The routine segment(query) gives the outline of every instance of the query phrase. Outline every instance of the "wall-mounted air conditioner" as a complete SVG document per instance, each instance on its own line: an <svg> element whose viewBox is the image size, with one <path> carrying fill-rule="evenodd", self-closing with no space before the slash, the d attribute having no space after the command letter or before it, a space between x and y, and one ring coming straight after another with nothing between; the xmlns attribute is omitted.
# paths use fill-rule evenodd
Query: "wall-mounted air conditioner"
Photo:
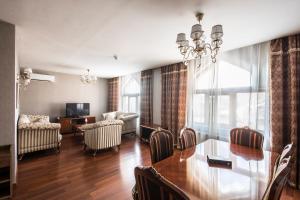
<svg viewBox="0 0 300 200"><path fill-rule="evenodd" d="M20 85L24 87L25 88L30 84L31 80L44 81L55 82L55 77L56 76L33 73L31 68L25 68L22 73L21 73L19 77L20 79L18 80Z"/></svg>
<svg viewBox="0 0 300 200"><path fill-rule="evenodd" d="M55 76L50 75L46 75L42 74L32 73L31 76L31 80L46 81L55 82Z"/></svg>

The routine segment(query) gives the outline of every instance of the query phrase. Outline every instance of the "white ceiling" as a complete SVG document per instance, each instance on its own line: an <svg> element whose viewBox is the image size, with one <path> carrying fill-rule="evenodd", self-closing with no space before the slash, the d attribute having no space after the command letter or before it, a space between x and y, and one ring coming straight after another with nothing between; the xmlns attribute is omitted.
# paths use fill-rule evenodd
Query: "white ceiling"
<svg viewBox="0 0 300 200"><path fill-rule="evenodd" d="M117 76L181 61L181 57L175 43L177 32L184 32L189 35L191 26L197 22L193 14L197 11L205 12L203 24L207 36L209 36L211 27L215 24L222 24L224 31L224 41L223 50L231 49L276 38L290 34L300 32L300 0L294 0L154 0L25 0L0 0L0 19L17 25L17 48L20 66L43 70L77 74L83 73L85 68L90 68L92 72L102 77L108 77ZM114 54L118 54L119 60L112 59Z"/></svg>

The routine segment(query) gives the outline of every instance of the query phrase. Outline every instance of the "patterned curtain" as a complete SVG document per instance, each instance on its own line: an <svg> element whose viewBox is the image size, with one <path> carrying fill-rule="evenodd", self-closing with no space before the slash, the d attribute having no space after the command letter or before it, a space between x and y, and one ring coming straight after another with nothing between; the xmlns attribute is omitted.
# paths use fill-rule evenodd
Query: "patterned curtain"
<svg viewBox="0 0 300 200"><path fill-rule="evenodd" d="M153 122L153 83L152 85L153 77L153 71L151 68L150 70L146 70L141 72L141 111L140 116L141 124L152 124Z"/></svg>
<svg viewBox="0 0 300 200"><path fill-rule="evenodd" d="M108 79L108 98L107 111L109 112L116 111L118 110L119 92L119 78L117 77L115 78Z"/></svg>
<svg viewBox="0 0 300 200"><path fill-rule="evenodd" d="M281 152L283 147L287 144L293 142L294 146L294 152L292 160L292 169L290 177L292 185L299 185L299 171L300 147L299 149L300 132L299 122L300 116L300 106L299 104L300 98L300 34L278 39L271 41L271 63L270 67L271 83L271 126L272 132L271 137L272 151Z"/></svg>
<svg viewBox="0 0 300 200"><path fill-rule="evenodd" d="M187 67L182 63L178 63L170 65L162 67L161 71L162 81L162 94L161 117L161 123L162 127L167 129L174 134L174 141L177 145L179 132L185 125L186 109L186 103L187 81Z"/></svg>

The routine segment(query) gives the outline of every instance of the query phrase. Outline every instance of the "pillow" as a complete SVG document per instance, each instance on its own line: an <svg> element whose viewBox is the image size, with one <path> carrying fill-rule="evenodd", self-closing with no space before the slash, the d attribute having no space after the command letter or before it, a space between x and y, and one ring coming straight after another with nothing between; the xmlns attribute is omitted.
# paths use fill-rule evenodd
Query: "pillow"
<svg viewBox="0 0 300 200"><path fill-rule="evenodd" d="M105 120L114 120L116 117L116 113L114 112L110 112L112 113L107 113L105 117Z"/></svg>
<svg viewBox="0 0 300 200"><path fill-rule="evenodd" d="M21 115L19 119L19 123L22 124L26 123L30 123L30 121L27 115Z"/></svg>

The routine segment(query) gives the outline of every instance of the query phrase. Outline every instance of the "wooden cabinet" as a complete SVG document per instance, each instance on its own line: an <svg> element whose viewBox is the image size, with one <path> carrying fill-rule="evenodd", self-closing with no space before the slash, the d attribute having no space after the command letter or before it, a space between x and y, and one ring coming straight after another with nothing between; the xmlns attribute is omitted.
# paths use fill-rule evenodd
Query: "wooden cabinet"
<svg viewBox="0 0 300 200"><path fill-rule="evenodd" d="M61 125L61 131L60 129L61 134L70 133L72 132L72 118L59 118L59 122Z"/></svg>
<svg viewBox="0 0 300 200"><path fill-rule="evenodd" d="M92 116L86 116L85 118L85 122L88 123L95 123L96 121L96 117Z"/></svg>
<svg viewBox="0 0 300 200"><path fill-rule="evenodd" d="M75 118L65 117L60 117L59 116L58 121L61 125L61 134L72 133L74 130L74 125L90 123L95 123L96 121L96 117L94 116L84 116Z"/></svg>
<svg viewBox="0 0 300 200"><path fill-rule="evenodd" d="M7 146L0 146L0 199L4 199L11 198L12 196L12 189L11 162L11 146L9 145L5 145Z"/></svg>

